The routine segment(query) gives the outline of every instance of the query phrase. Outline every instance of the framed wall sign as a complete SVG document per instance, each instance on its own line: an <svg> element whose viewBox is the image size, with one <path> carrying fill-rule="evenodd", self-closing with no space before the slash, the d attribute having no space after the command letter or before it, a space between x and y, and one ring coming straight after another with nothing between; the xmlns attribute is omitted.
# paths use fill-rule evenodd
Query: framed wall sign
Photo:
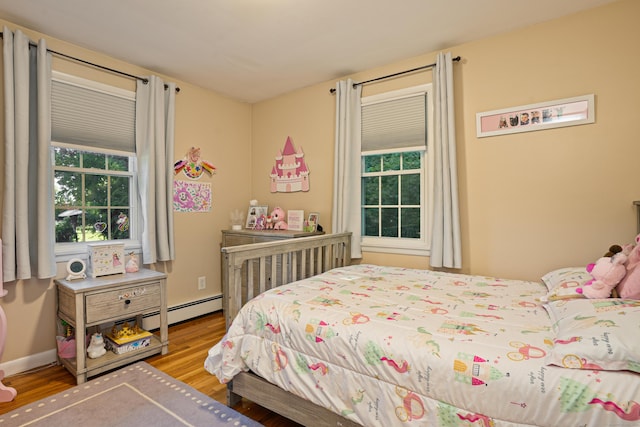
<svg viewBox="0 0 640 427"><path fill-rule="evenodd" d="M516 133L587 124L595 122L594 94L514 107L484 112L476 114L477 137L485 137Z"/></svg>

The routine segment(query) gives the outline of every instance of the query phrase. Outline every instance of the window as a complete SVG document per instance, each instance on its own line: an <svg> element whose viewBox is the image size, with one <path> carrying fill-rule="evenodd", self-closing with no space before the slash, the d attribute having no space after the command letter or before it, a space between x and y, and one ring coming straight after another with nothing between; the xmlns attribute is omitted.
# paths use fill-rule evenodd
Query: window
<svg viewBox="0 0 640 427"><path fill-rule="evenodd" d="M87 251L86 244L114 240L124 241L128 251L140 248L137 230L138 219L135 144L135 93L60 73L54 72L52 83L52 133L51 156L54 170L55 238L58 261L62 261L65 256L84 255Z"/></svg>
<svg viewBox="0 0 640 427"><path fill-rule="evenodd" d="M368 251L428 255L428 225L427 221L428 193L427 181L428 143L431 139L429 126L431 110L431 84L364 98L362 102L361 210L362 232L362 249Z"/></svg>
<svg viewBox="0 0 640 427"><path fill-rule="evenodd" d="M132 158L128 157L83 151L77 149L54 146L54 173L56 232L56 243L75 242L89 242L130 238L131 197L133 178Z"/></svg>

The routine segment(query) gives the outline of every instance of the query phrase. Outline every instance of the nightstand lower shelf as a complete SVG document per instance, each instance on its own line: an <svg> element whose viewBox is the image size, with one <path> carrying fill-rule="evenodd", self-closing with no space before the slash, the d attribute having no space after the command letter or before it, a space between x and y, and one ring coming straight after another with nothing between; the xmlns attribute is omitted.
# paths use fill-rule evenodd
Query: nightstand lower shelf
<svg viewBox="0 0 640 427"><path fill-rule="evenodd" d="M75 358L68 359L59 358L60 363L71 372L80 375L84 374L87 377L91 377L131 363L143 358L162 353L163 349L162 343L156 335L152 336L148 346L125 353L121 354L117 354L109 350L102 356L95 359L86 358L86 367L83 372L79 372Z"/></svg>

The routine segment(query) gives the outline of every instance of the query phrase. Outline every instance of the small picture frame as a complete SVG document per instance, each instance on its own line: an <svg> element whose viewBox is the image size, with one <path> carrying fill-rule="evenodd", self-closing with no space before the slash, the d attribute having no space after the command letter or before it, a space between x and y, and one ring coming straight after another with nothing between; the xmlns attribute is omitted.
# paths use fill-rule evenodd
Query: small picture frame
<svg viewBox="0 0 640 427"><path fill-rule="evenodd" d="M310 232L314 232L317 231L317 228L319 220L319 213L315 212L311 212L308 217L307 222L306 220L304 231Z"/></svg>
<svg viewBox="0 0 640 427"><path fill-rule="evenodd" d="M268 206L250 206L248 210L245 228L250 229L254 229L256 226L257 219L263 215L266 217L268 214Z"/></svg>
<svg viewBox="0 0 640 427"><path fill-rule="evenodd" d="M288 210L287 215L288 230L303 231L304 221L304 210Z"/></svg>

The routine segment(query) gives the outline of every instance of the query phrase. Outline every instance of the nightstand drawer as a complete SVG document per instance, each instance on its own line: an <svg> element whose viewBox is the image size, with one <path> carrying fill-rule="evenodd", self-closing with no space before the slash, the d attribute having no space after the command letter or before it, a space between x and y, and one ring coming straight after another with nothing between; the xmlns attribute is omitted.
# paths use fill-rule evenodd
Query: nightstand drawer
<svg viewBox="0 0 640 427"><path fill-rule="evenodd" d="M147 309L159 308L161 300L161 287L159 282L135 287L126 288L86 295L86 324L104 321L117 317L121 317L125 316L129 313L136 314Z"/></svg>

